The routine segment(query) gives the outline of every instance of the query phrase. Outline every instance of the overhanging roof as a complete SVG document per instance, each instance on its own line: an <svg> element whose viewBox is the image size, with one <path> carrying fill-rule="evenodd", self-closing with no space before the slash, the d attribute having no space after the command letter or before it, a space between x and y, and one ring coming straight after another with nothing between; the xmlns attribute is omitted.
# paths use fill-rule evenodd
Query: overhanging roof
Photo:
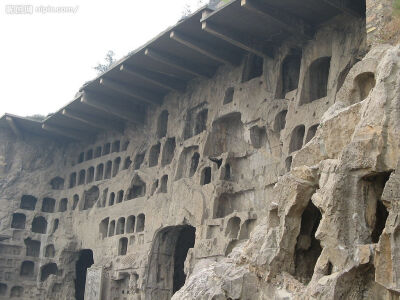
<svg viewBox="0 0 400 300"><path fill-rule="evenodd" d="M24 117L22 117L10 114L4 114L0 119L0 128L7 128L11 129L16 136L23 137L24 133L42 136L47 137L55 137L54 135L48 134L42 129L42 122L40 121Z"/></svg>
<svg viewBox="0 0 400 300"><path fill-rule="evenodd" d="M115 64L111 69L83 86L74 100L43 121L28 127L26 118L11 117L21 130L37 134L46 132L76 140L84 140L105 129L123 131L126 122L144 123L145 109L151 109L161 104L165 96L172 91L184 91L189 81L198 77L211 78L219 66L226 64L238 65L247 53L273 57L274 51L287 37L294 37L300 40L308 40L313 38L314 32L319 25L342 13L362 18L365 8L365 0L234 0L214 11L208 7L204 7L165 31ZM10 126L11 122L5 122Z"/></svg>

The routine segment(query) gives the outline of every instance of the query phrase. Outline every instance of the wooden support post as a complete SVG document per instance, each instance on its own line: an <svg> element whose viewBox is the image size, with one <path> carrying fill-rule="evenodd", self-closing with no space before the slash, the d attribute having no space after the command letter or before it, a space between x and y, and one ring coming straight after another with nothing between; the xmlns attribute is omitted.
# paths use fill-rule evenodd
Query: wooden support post
<svg viewBox="0 0 400 300"><path fill-rule="evenodd" d="M202 54L214 60L224 64L229 64L236 65L240 64L240 58L232 54L227 51L223 54L220 50L213 48L213 47L202 42L196 40L189 37L184 34L175 31L170 32L170 38L185 46Z"/></svg>
<svg viewBox="0 0 400 300"><path fill-rule="evenodd" d="M143 112L136 113L129 109L123 108L118 106L114 104L109 104L105 98L99 95L86 91L85 91L81 97L80 102L96 109L115 116L123 120L132 122L137 124L141 124L144 122L145 116Z"/></svg>
<svg viewBox="0 0 400 300"><path fill-rule="evenodd" d="M177 91L181 92L185 90L186 86L186 82L166 77L160 74L135 67L132 67L124 64L120 66L120 70L136 77L144 80L159 87L172 91Z"/></svg>
<svg viewBox="0 0 400 300"><path fill-rule="evenodd" d="M17 125L14 120L11 116L6 116L6 120L9 126L13 132L15 136L19 138L23 138L24 137L22 132Z"/></svg>
<svg viewBox="0 0 400 300"><path fill-rule="evenodd" d="M47 131L51 132L57 135L59 135L78 141L86 141L94 139L90 135L77 130L66 128L61 127L44 123L43 125L42 123L42 128Z"/></svg>
<svg viewBox="0 0 400 300"><path fill-rule="evenodd" d="M144 53L147 56L154 60L170 66L174 68L194 76L198 76L208 78L212 77L216 70L215 68L211 68L204 66L197 65L192 63L186 62L181 59L162 53L158 51L147 48Z"/></svg>
<svg viewBox="0 0 400 300"><path fill-rule="evenodd" d="M87 114L81 112L75 111L73 111L69 109L63 109L62 114L63 115L71 119L76 120L89 125L96 128L107 130L114 130L119 132L123 132L124 128L124 124L121 122L116 121L107 119L97 119L97 118Z"/></svg>
<svg viewBox="0 0 400 300"><path fill-rule="evenodd" d="M105 87L112 89L120 93L131 97L147 104L157 105L161 104L162 100L160 96L150 94L150 93L143 91L139 91L139 90L135 88L131 88L130 86L111 80L112 79L101 78L99 83Z"/></svg>
<svg viewBox="0 0 400 300"><path fill-rule="evenodd" d="M209 22L203 21L202 24L202 29L211 34L217 37L230 43L235 46L262 57L269 56L267 57L273 58L273 55L264 47L259 45L260 38L252 37L248 35L246 36L237 34L217 25L211 24Z"/></svg>
<svg viewBox="0 0 400 300"><path fill-rule="evenodd" d="M241 0L241 6L253 12L270 21L272 21L287 32L299 37L304 40L311 40L313 37L313 31L311 25L293 15L288 14L279 9L277 9L263 2L257 2L253 0Z"/></svg>

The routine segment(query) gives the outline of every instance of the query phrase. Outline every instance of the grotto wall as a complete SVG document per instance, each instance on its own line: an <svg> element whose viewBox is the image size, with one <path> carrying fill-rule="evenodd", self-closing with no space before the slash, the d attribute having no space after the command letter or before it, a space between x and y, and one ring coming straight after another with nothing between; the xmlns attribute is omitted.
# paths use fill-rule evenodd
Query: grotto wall
<svg viewBox="0 0 400 300"><path fill-rule="evenodd" d="M105 122L93 119L108 102L119 108L126 98L117 98L103 87L117 87L109 77L118 76L127 68L123 63L105 75L83 87L73 102L41 125L24 119L33 127L50 130L54 136L45 135L41 130L30 133L16 117L0 128L0 275L0 298L88 300L170 299L397 299L400 290L398 281L397 184L400 77L400 47L369 44L365 18L329 10L333 16L317 26L312 38L305 41L292 36L282 39L271 56L245 52L237 64L220 64L213 75L191 78L184 90L169 91L162 102L148 103L145 109L110 110ZM234 1L213 13L206 8L179 24L202 24L198 21L240 9L247 1ZM149 47L146 53L171 64L171 56L156 55L157 51ZM86 125L79 129L77 123L69 124L65 118L72 115ZM97 99L97 106L88 105L95 90L104 92ZM139 111L144 123L126 117ZM166 32L170 39L177 36L174 28ZM179 86L177 79L167 78L171 86ZM106 124L111 128L90 133ZM82 106L85 110L79 114L73 112ZM185 67L175 61L175 69ZM63 131L59 125L72 126ZM126 93L128 87L117 89Z"/></svg>
<svg viewBox="0 0 400 300"><path fill-rule="evenodd" d="M365 58L353 67L336 97L336 102L323 116L315 137L294 155L291 171L278 179L273 188L269 213L255 228L249 240L234 249L228 257L218 262L210 260L205 261L195 269L182 289L172 299L288 299L397 299L399 285L396 266L396 236L398 213L396 208L398 161L398 143L392 141L397 136L398 126L397 108L399 99L399 47L381 46L370 51ZM356 78L366 70L366 67L375 74L377 84L363 101L353 104ZM312 263L313 268L307 268Z"/></svg>

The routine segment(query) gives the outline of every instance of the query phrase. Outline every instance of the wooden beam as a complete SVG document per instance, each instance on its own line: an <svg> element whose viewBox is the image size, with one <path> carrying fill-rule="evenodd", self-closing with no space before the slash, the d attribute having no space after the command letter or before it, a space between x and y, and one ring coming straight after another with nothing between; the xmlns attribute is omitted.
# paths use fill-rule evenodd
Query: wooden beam
<svg viewBox="0 0 400 300"><path fill-rule="evenodd" d="M124 64L120 66L120 70L136 77L144 80L159 87L172 91L176 91L183 92L186 88L186 82L169 78L165 76L150 71L135 67L132 67Z"/></svg>
<svg viewBox="0 0 400 300"><path fill-rule="evenodd" d="M53 133L59 135L78 141L86 141L94 139L90 135L77 130L66 128L61 127L44 123L43 125L42 123L42 128L45 130Z"/></svg>
<svg viewBox="0 0 400 300"><path fill-rule="evenodd" d="M6 120L9 126L13 132L16 137L22 138L24 137L22 132L11 116L6 116Z"/></svg>
<svg viewBox="0 0 400 300"><path fill-rule="evenodd" d="M184 34L174 31L170 32L170 38L185 46L202 54L214 60L224 64L229 64L236 65L240 64L240 58L232 54L227 51L223 53L219 50L211 46L187 36Z"/></svg>
<svg viewBox="0 0 400 300"><path fill-rule="evenodd" d="M313 31L311 26L301 19L293 15L288 14L265 3L261 2L257 2L253 0L241 0L241 6L255 13L269 21L273 21L275 23L280 27L287 32L299 37L305 40L309 40L313 39Z"/></svg>
<svg viewBox="0 0 400 300"><path fill-rule="evenodd" d="M211 14L216 11L214 10L206 10L208 11L203 11L202 14L202 18L201 16L200 22L201 22L205 19Z"/></svg>
<svg viewBox="0 0 400 300"><path fill-rule="evenodd" d="M324 2L348 15L357 18L365 17L364 16L360 11L355 8L358 6L354 6L354 3L358 3L356 1L352 0L323 0Z"/></svg>
<svg viewBox="0 0 400 300"><path fill-rule="evenodd" d="M207 66L202 66L192 63L184 61L182 59L151 49L147 48L144 53L147 56L153 59L153 60L157 61L194 76L198 76L207 78L211 78L214 74L216 70L215 68L205 67Z"/></svg>
<svg viewBox="0 0 400 300"><path fill-rule="evenodd" d="M107 130L114 130L119 132L123 132L124 128L124 124L121 122L116 121L107 119L97 118L82 112L75 111L68 109L63 109L62 114L63 115L71 119L76 120L89 125L96 128Z"/></svg>
<svg viewBox="0 0 400 300"><path fill-rule="evenodd" d="M100 84L105 87L112 89L120 93L134 98L140 101L148 104L157 105L161 104L162 100L161 97L153 94L151 94L145 91L141 91L137 89L124 84L122 84L113 80L104 78L100 78Z"/></svg>
<svg viewBox="0 0 400 300"><path fill-rule="evenodd" d="M128 121L139 124L142 124L144 121L144 113L140 112L141 113L135 113L130 109L123 108L114 104L109 104L105 98L96 94L86 91L85 90L80 100L81 103L85 104L103 112L108 113L123 120Z"/></svg>
<svg viewBox="0 0 400 300"><path fill-rule="evenodd" d="M257 55L263 57L267 56L273 58L273 55L264 46L260 46L259 43L260 38L252 37L248 35L241 35L230 31L220 26L215 25L205 21L202 21L202 29L211 34L217 37L230 43L235 46Z"/></svg>
<svg viewBox="0 0 400 300"><path fill-rule="evenodd" d="M6 240L10 239L13 237L11 235L1 234L0 235L0 242Z"/></svg>

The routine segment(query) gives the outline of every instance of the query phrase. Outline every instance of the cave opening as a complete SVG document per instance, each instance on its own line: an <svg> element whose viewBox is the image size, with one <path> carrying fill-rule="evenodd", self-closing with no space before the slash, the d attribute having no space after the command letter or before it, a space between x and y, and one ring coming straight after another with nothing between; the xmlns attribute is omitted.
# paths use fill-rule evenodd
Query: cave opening
<svg viewBox="0 0 400 300"><path fill-rule="evenodd" d="M293 53L286 56L281 65L280 76L278 80L277 89L275 98L280 99L285 99L286 94L298 88L299 78L300 74L301 58L302 54L300 49L292 49Z"/></svg>
<svg viewBox="0 0 400 300"><path fill-rule="evenodd" d="M362 191L365 205L365 215L367 226L369 227L371 234L371 239L372 243L378 243L381 235L385 227L386 223L389 213L385 205L382 200L382 195L386 184L390 177L391 173L390 171L388 172L384 172L376 173L369 175L365 176L362 181L363 185Z"/></svg>
<svg viewBox="0 0 400 300"><path fill-rule="evenodd" d="M33 240L30 238L28 238L24 240L24 242L26 249L26 256L39 257L40 253L41 242L39 241Z"/></svg>
<svg viewBox="0 0 400 300"><path fill-rule="evenodd" d="M25 229L26 221L26 217L24 214L18 213L14 213L12 217L11 228L18 229Z"/></svg>
<svg viewBox="0 0 400 300"><path fill-rule="evenodd" d="M73 197L73 205L72 210L75 210L79 203L79 197L76 193Z"/></svg>
<svg viewBox="0 0 400 300"><path fill-rule="evenodd" d="M314 268L322 250L320 243L316 238L315 235L322 217L321 213L317 207L310 200L302 215L300 232L297 239L294 258L295 264L295 271L294 275L301 283L307 284L310 282L314 272Z"/></svg>
<svg viewBox="0 0 400 300"><path fill-rule="evenodd" d="M20 276L23 277L33 277L34 275L34 262L30 261L24 261L21 266L20 272Z"/></svg>
<svg viewBox="0 0 400 300"><path fill-rule="evenodd" d="M263 57L261 57L255 54L251 53L250 53L246 56L242 74L242 83L249 81L254 78L260 77L263 73L263 67L264 61Z"/></svg>
<svg viewBox="0 0 400 300"><path fill-rule="evenodd" d="M385 227L386 221L387 219L389 214L385 206L382 201L379 200L377 203L376 214L376 220L374 229L371 236L373 244L374 243L378 243L381 235Z"/></svg>
<svg viewBox="0 0 400 300"><path fill-rule="evenodd" d="M168 118L169 114L167 110L163 110L159 116L157 123L157 136L159 139L165 137L167 134Z"/></svg>
<svg viewBox="0 0 400 300"><path fill-rule="evenodd" d="M180 226L174 226L165 228L157 233L155 238L155 242L152 250L149 268L149 272L147 282L147 296L151 298L156 295L164 299L170 299L174 293L178 291L185 284L186 278L184 267L185 261L187 257L189 249L194 247L195 241L195 228L189 225L182 225Z"/></svg>
<svg viewBox="0 0 400 300"><path fill-rule="evenodd" d="M47 280L51 275L55 275L56 277L58 274L58 268L56 263L49 263L41 267L40 277L40 281L43 282Z"/></svg>
<svg viewBox="0 0 400 300"><path fill-rule="evenodd" d="M289 154L293 152L297 151L301 149L303 145L303 141L305 132L305 126L303 125L299 125L293 129L290 141L289 148Z"/></svg>
<svg viewBox="0 0 400 300"><path fill-rule="evenodd" d="M127 151L128 147L129 147L130 141L128 140L129 141L125 141L122 147L122 151Z"/></svg>
<svg viewBox="0 0 400 300"><path fill-rule="evenodd" d="M200 185L206 185L210 183L211 183L212 179L212 171L211 167L207 167L202 170L201 179Z"/></svg>
<svg viewBox="0 0 400 300"><path fill-rule="evenodd" d="M21 199L20 208L22 209L34 211L36 206L37 200L37 198L33 196L29 195L23 195Z"/></svg>
<svg viewBox="0 0 400 300"><path fill-rule="evenodd" d="M151 147L149 155L149 167L153 167L158 165L158 162L161 148L161 144L159 143Z"/></svg>
<svg viewBox="0 0 400 300"><path fill-rule="evenodd" d="M371 72L366 72L358 75L354 80L354 86L351 95L351 99L352 103L356 103L365 99L368 97L371 91L375 86L376 85L376 81L375 74Z"/></svg>
<svg viewBox="0 0 400 300"><path fill-rule="evenodd" d="M75 287L75 296L76 300L84 300L85 291L86 279L87 269L91 267L94 263L92 250L88 249L84 249L86 250L81 250L79 253L79 258L76 263L76 269L75 267L76 272Z"/></svg>
<svg viewBox="0 0 400 300"><path fill-rule="evenodd" d="M176 146L176 141L174 137L173 138L169 138L164 145L163 149L162 154L161 164L163 167L171 163L173 159Z"/></svg>
<svg viewBox="0 0 400 300"><path fill-rule="evenodd" d="M173 293L179 290L184 284L186 280L186 275L184 271L184 264L187 256L188 250L194 246L195 240L195 228L190 226L186 226L180 231L178 239L176 244L174 258L174 266L173 289Z"/></svg>
<svg viewBox="0 0 400 300"><path fill-rule="evenodd" d="M329 77L331 61L331 57L321 57L312 62L307 71L305 77L303 84L303 88L302 93L300 99L300 105L306 104L322 98L327 96L328 90Z"/></svg>
<svg viewBox="0 0 400 300"><path fill-rule="evenodd" d="M47 221L44 217L40 216L33 218L32 224L31 231L37 233L46 234L47 230Z"/></svg>

